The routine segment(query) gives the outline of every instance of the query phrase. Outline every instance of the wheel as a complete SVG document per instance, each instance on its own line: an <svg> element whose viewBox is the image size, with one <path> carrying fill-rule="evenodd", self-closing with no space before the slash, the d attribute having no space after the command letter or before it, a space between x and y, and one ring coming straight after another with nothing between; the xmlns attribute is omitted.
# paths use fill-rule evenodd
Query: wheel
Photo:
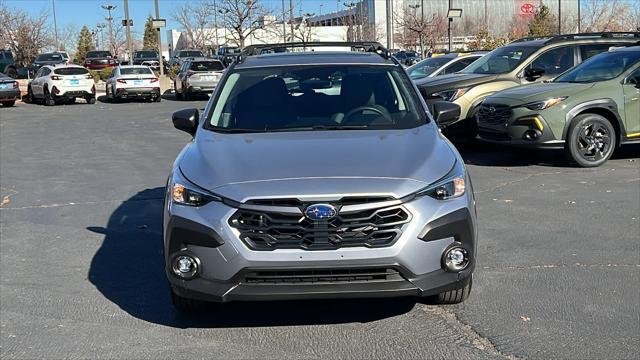
<svg viewBox="0 0 640 360"><path fill-rule="evenodd" d="M596 167L605 163L612 155L616 146L616 133L610 121L603 117L597 114L582 114L575 118L569 128L565 145L565 153L568 159L574 162L581 167Z"/></svg>
<svg viewBox="0 0 640 360"><path fill-rule="evenodd" d="M67 99L67 104L72 105L70 104L75 104L76 100L75 96Z"/></svg>
<svg viewBox="0 0 640 360"><path fill-rule="evenodd" d="M192 96L192 94L188 91L190 90L185 90L182 94L182 99L186 101L187 101L191 100Z"/></svg>
<svg viewBox="0 0 640 360"><path fill-rule="evenodd" d="M202 301L186 298L181 296L177 294L171 289L171 297L173 305L178 311L185 313L193 313L203 309L207 303Z"/></svg>
<svg viewBox="0 0 640 360"><path fill-rule="evenodd" d="M87 104L94 104L96 103L96 99L95 96L91 96L84 99L87 101Z"/></svg>
<svg viewBox="0 0 640 360"><path fill-rule="evenodd" d="M34 99L33 95L30 84L27 88L27 94L22 98L23 102L28 103L34 103Z"/></svg>
<svg viewBox="0 0 640 360"><path fill-rule="evenodd" d="M468 283L463 287L459 289L452 290L444 292L434 296L429 299L432 303L437 304L457 304L465 301L468 297L471 291L472 287L473 277L471 277Z"/></svg>
<svg viewBox="0 0 640 360"><path fill-rule="evenodd" d="M48 88L45 88L44 91L44 102L45 106L52 106L56 105L55 99L54 99L52 95L49 91Z"/></svg>
<svg viewBox="0 0 640 360"><path fill-rule="evenodd" d="M162 98L159 94L158 98L157 96L154 101L157 102L161 102Z"/></svg>
<svg viewBox="0 0 640 360"><path fill-rule="evenodd" d="M178 92L175 81L174 84L174 86L175 96L177 100L182 100L182 93Z"/></svg>
<svg viewBox="0 0 640 360"><path fill-rule="evenodd" d="M105 88L106 98L106 102L113 102L113 96L110 91L108 85L106 85Z"/></svg>
<svg viewBox="0 0 640 360"><path fill-rule="evenodd" d="M3 107L13 107L15 104L15 99L14 101L10 101L4 102L2 103Z"/></svg>

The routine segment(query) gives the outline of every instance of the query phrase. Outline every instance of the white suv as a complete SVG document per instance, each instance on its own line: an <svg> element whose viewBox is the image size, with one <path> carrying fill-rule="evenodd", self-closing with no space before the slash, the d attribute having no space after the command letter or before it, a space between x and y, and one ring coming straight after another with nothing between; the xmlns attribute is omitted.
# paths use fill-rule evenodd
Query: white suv
<svg viewBox="0 0 640 360"><path fill-rule="evenodd" d="M40 68L28 86L28 90L27 99L32 102L41 101L48 106L52 106L61 103L75 103L76 98L80 97L85 99L88 104L94 104L96 100L96 92L93 77L86 68L75 65L62 65L58 66L44 66Z"/></svg>

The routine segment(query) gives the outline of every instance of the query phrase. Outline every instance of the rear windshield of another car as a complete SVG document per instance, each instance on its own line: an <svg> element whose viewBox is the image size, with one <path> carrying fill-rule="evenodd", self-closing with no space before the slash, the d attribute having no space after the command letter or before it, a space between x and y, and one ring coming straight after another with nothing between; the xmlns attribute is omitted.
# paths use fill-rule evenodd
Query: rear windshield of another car
<svg viewBox="0 0 640 360"><path fill-rule="evenodd" d="M204 57L203 53L200 51L181 51L179 55L179 57Z"/></svg>
<svg viewBox="0 0 640 360"><path fill-rule="evenodd" d="M135 53L135 58L154 58L158 57L157 53L154 51L140 51Z"/></svg>
<svg viewBox="0 0 640 360"><path fill-rule="evenodd" d="M120 72L122 76L123 75L151 75L154 73L148 68L121 68Z"/></svg>
<svg viewBox="0 0 640 360"><path fill-rule="evenodd" d="M63 59L61 55L59 54L42 54L38 56L36 61L59 61Z"/></svg>
<svg viewBox="0 0 640 360"><path fill-rule="evenodd" d="M90 51L86 53L86 58L107 58L112 57L111 53L107 51Z"/></svg>
<svg viewBox="0 0 640 360"><path fill-rule="evenodd" d="M56 69L54 70L54 74L61 75L82 75L87 74L89 73L87 69L78 67L70 67L68 68L62 68Z"/></svg>
<svg viewBox="0 0 640 360"><path fill-rule="evenodd" d="M224 69L224 67L222 63L217 61L203 61L201 62L195 62L191 63L190 70L198 72L199 71L219 71Z"/></svg>
<svg viewBox="0 0 640 360"><path fill-rule="evenodd" d="M408 68L407 70L409 74L412 79L417 79L425 77L431 75L435 71L456 57L456 55L451 56L445 55L444 56L428 58Z"/></svg>

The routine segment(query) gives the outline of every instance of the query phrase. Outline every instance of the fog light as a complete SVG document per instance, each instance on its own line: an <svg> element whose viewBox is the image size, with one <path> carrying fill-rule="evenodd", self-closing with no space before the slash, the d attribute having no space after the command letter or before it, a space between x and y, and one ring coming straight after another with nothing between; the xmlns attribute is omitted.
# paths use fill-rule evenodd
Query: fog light
<svg viewBox="0 0 640 360"><path fill-rule="evenodd" d="M198 272L198 261L194 258L190 256L186 255L180 255L173 258L172 263L172 270L175 275L181 278L190 279L196 276Z"/></svg>
<svg viewBox="0 0 640 360"><path fill-rule="evenodd" d="M453 247L446 251L443 258L444 265L448 271L458 272L464 270L468 266L469 262L469 257L468 253L464 248L458 247Z"/></svg>

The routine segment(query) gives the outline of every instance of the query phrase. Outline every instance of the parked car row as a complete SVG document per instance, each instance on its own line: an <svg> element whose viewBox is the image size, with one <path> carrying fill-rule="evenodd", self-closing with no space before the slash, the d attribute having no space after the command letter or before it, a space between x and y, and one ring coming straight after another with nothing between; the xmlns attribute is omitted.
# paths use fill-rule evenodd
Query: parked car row
<svg viewBox="0 0 640 360"><path fill-rule="evenodd" d="M594 33L557 36L539 39L528 38L515 41L480 58L459 72L440 76L414 78L415 83L433 111L433 103L445 100L460 106L460 116L452 121L439 124L448 135L482 140L507 145L534 148L563 149L569 159L580 166L599 166L609 159L616 148L623 144L640 142L640 91L637 86L640 61L640 33Z"/></svg>

